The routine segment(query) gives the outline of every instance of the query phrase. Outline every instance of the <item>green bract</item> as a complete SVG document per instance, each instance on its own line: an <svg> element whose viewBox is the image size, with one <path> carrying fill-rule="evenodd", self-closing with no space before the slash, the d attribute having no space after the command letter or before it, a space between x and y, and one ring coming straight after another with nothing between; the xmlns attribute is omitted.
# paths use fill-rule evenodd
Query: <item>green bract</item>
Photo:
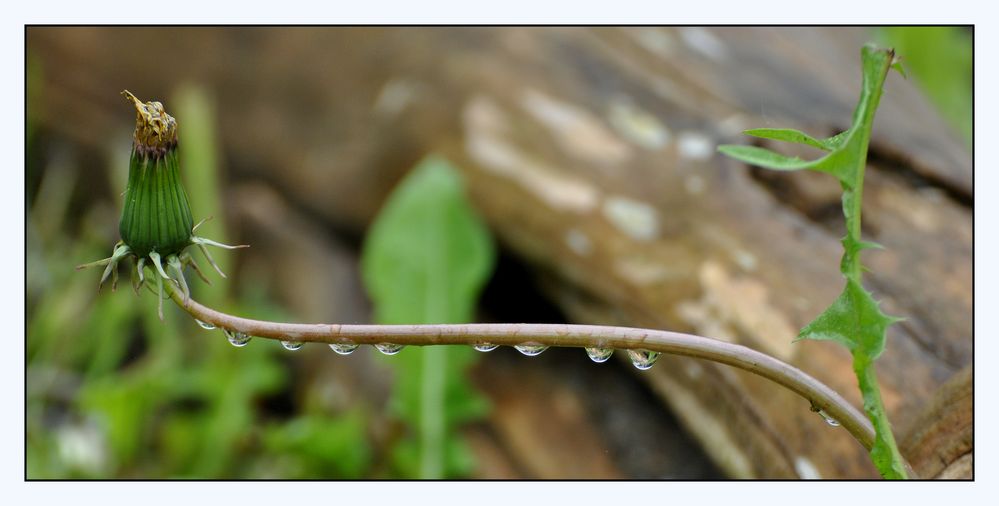
<svg viewBox="0 0 999 506"><path fill-rule="evenodd" d="M136 122L124 204L119 228L121 239L116 245L111 257L80 266L77 269L106 265L99 287L111 276L113 290L117 284L117 265L124 258L134 258L133 286L137 292L145 282L144 270L147 260L155 267L157 290L160 299L159 314L162 319L162 279L174 282L187 296L189 292L183 271L188 264L204 280L208 282L186 249L196 244L221 277L225 275L214 261L205 246L209 245L232 249L246 246L230 246L193 235L199 225L194 225L189 203L179 172L177 133L177 121L166 112L160 102L142 102L126 90L121 93L136 109Z"/></svg>
<svg viewBox="0 0 999 506"><path fill-rule="evenodd" d="M753 129L743 133L756 137L808 145L829 152L825 156L811 161L782 155L760 147L729 145L719 146L718 151L733 158L768 169L790 171L807 169L827 173L837 178L842 188L842 205L848 231L842 241L844 251L840 268L847 282L843 292L823 313L801 330L798 339L834 340L846 346L853 355L855 371L864 401L864 409L874 425L876 436L871 452L872 461L885 478L906 478L906 473L890 427L875 375L874 360L884 351L887 327L900 319L882 313L877 301L862 287L861 278L863 267L860 262L860 252L865 249L880 248L879 244L861 239L861 206L865 165L873 121L887 74L892 67L901 71L892 49L881 49L868 45L862 49L863 76L861 94L849 129L828 139L817 139L793 129Z"/></svg>

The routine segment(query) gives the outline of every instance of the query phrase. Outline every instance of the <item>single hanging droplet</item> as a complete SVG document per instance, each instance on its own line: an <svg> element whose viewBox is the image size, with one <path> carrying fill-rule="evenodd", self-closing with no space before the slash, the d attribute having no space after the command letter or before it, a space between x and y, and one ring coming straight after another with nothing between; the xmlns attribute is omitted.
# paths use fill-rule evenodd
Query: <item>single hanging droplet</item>
<svg viewBox="0 0 999 506"><path fill-rule="evenodd" d="M196 319L195 318L196 323L201 327L204 329L209 330L213 330L217 327L213 324Z"/></svg>
<svg viewBox="0 0 999 506"><path fill-rule="evenodd" d="M286 349L290 351L295 351L303 347L304 343L297 341L281 341L282 346Z"/></svg>
<svg viewBox="0 0 999 506"><path fill-rule="evenodd" d="M524 355L529 356L535 356L539 355L547 349L548 349L548 346L533 342L529 342L514 346L518 351Z"/></svg>
<svg viewBox="0 0 999 506"><path fill-rule="evenodd" d="M585 350L589 358L593 361L597 363L602 363L608 360L612 355L614 350L611 348L594 348L587 347Z"/></svg>
<svg viewBox="0 0 999 506"><path fill-rule="evenodd" d="M244 333L229 329L223 328L223 332L230 344L236 347L242 347L247 345L251 338L252 337Z"/></svg>
<svg viewBox="0 0 999 506"><path fill-rule="evenodd" d="M472 346L474 349L481 352L489 352L494 350L500 346L495 344L489 343L480 343Z"/></svg>
<svg viewBox="0 0 999 506"><path fill-rule="evenodd" d="M359 345L351 342L347 342L343 343L335 343L329 345L331 349L335 352L340 355L349 355L357 349Z"/></svg>
<svg viewBox="0 0 999 506"><path fill-rule="evenodd" d="M833 427L839 427L840 423L823 410L819 410L818 412L820 416L824 419L827 424Z"/></svg>
<svg viewBox="0 0 999 506"><path fill-rule="evenodd" d="M391 343L380 343L375 345L376 349L382 353L386 355L394 355L403 349L404 345L397 344Z"/></svg>
<svg viewBox="0 0 999 506"><path fill-rule="evenodd" d="M660 352L656 352L645 350L628 350L629 357L636 368L640 370L647 370L651 368L658 359L661 354Z"/></svg>

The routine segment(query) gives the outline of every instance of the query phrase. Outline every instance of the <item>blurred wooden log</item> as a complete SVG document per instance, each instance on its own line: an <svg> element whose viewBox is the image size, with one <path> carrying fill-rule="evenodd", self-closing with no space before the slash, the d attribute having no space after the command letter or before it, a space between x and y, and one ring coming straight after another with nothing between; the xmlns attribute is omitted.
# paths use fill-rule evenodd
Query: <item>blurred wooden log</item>
<svg viewBox="0 0 999 506"><path fill-rule="evenodd" d="M973 424L972 409L973 399L972 382L973 378L972 369L968 367L957 374L940 388L933 398L915 418L901 432L900 449L908 456L910 463L919 475L926 478L961 479L973 479Z"/></svg>
<svg viewBox="0 0 999 506"><path fill-rule="evenodd" d="M127 86L142 97L166 97L181 80L209 83L218 98L226 148L239 177L261 177L278 187L298 206L346 232L360 233L403 172L428 151L441 151L463 168L473 200L505 245L553 276L552 294L574 320L687 330L739 342L795 363L860 404L847 353L832 342L791 343L794 334L838 295L841 224L835 183L808 174L762 174L713 154L716 143L741 142L740 129L758 126L795 127L821 135L846 128L860 87L859 48L870 34L856 28L682 28L310 29L28 29L28 53L42 63L45 102L33 110L44 125L86 143L104 145L108 130L128 131L129 115L121 114L116 91ZM864 206L866 235L888 249L866 254L869 286L890 312L909 319L893 328L878 371L895 426L906 426L946 380L971 362L971 162L969 154L910 81L890 77L875 126ZM828 427L804 402L756 376L689 360L663 359L662 364L642 374L732 477L875 477L864 451L842 431Z"/></svg>

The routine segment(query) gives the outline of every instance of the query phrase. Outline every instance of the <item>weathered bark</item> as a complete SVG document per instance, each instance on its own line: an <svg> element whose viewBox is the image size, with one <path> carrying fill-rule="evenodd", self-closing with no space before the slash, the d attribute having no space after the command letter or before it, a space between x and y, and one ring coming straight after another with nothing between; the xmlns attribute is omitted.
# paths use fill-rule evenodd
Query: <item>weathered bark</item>
<svg viewBox="0 0 999 506"><path fill-rule="evenodd" d="M968 367L957 374L941 387L920 413L909 422L907 427L901 427L906 439L900 440L900 448L908 457L910 463L920 476L927 478L964 479L974 478L971 464L973 457L973 408L972 369Z"/></svg>
<svg viewBox="0 0 999 506"><path fill-rule="evenodd" d="M143 96L168 96L176 83L189 79L209 83L217 91L225 146L240 178L260 177L280 189L298 207L345 231L361 233L398 177L426 152L440 151L462 168L473 200L503 244L543 272L550 294L574 321L681 329L742 343L794 363L860 404L848 354L835 343L790 343L798 330L834 299L844 283L838 271L842 227L836 183L819 175L757 172L713 153L718 143L745 142L739 130L756 126L795 127L821 135L845 129L860 88L859 50L870 34L860 29L687 28L297 29L30 29L27 46L44 64L46 106L37 111L42 124L91 145L103 145L110 127L124 129L130 117L118 113L117 90L126 86ZM971 162L969 154L910 81L891 76L875 123L864 203L865 235L887 249L865 253L868 285L891 313L909 318L889 330L888 348L877 367L894 425L905 428L946 380L971 362ZM863 449L842 431L831 428L791 394L748 374L690 360L667 359L641 375L670 405L722 468L732 477L876 477Z"/></svg>

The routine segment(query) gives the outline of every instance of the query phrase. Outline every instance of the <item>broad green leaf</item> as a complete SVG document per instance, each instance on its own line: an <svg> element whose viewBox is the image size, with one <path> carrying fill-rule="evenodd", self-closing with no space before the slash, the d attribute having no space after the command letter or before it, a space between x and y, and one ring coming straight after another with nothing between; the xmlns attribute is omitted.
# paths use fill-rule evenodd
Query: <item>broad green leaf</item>
<svg viewBox="0 0 999 506"><path fill-rule="evenodd" d="M466 200L458 173L448 162L440 158L432 157L421 162L399 185L391 195L368 233L362 257L362 273L365 285L375 305L375 319L381 323L460 323L471 319L477 296L491 272L495 257L492 241L487 229Z"/></svg>
<svg viewBox="0 0 999 506"><path fill-rule="evenodd" d="M744 131L743 134L756 137L806 145L827 151L834 149L824 140L818 140L800 131L792 129L757 128Z"/></svg>
<svg viewBox="0 0 999 506"><path fill-rule="evenodd" d="M445 159L430 157L421 162L392 193L368 234L362 256L362 273L365 285L374 303L375 320L386 324L459 323L471 321L479 293L492 272L495 256L493 243L487 229L466 200L459 174ZM470 387L463 373L476 357L472 348L433 346L419 349L406 349L389 361L396 369L397 379L390 405L393 410L417 431L417 441L401 444L394 453L401 472L408 477L438 478L468 473L466 464L448 458L457 423L482 416L488 408L487 402Z"/></svg>

